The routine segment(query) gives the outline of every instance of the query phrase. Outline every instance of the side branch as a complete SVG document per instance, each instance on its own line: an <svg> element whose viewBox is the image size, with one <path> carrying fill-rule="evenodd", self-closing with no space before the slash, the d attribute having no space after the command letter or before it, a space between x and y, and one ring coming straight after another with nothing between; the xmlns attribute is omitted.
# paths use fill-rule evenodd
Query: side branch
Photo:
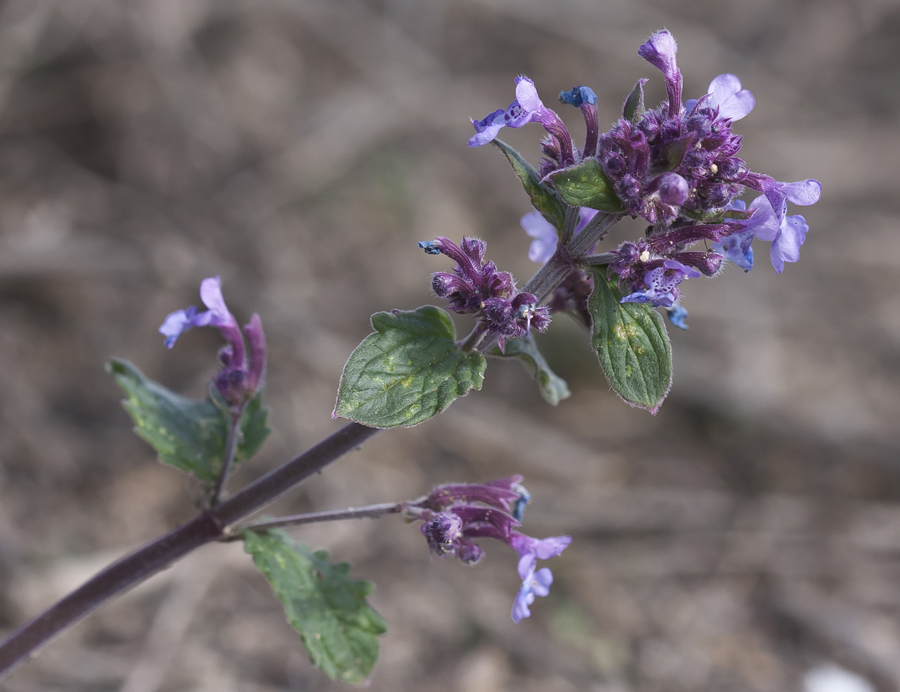
<svg viewBox="0 0 900 692"><path fill-rule="evenodd" d="M350 422L321 442L252 483L213 510L205 511L190 521L111 565L31 621L9 635L0 645L0 676L11 670L59 632L70 626L110 599L152 576L200 546L223 538L225 527L251 514L340 457L356 448L381 430Z"/></svg>

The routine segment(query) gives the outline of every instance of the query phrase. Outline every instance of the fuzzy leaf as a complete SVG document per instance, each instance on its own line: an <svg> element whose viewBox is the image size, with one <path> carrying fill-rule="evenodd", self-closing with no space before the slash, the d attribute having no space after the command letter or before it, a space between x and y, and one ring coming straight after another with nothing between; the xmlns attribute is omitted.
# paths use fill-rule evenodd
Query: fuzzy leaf
<svg viewBox="0 0 900 692"><path fill-rule="evenodd" d="M377 331L365 338L352 354L344 368L334 414L368 426L382 428L416 425L445 410L455 399L481 387L486 364L484 356L476 351L464 352L456 345L454 328L448 312L433 306L425 306L413 311L378 312L372 316L372 326Z"/></svg>
<svg viewBox="0 0 900 692"><path fill-rule="evenodd" d="M552 371L544 357L538 348L533 336L529 334L525 337L507 340L504 353L500 351L499 347L494 347L489 354L496 357L517 358L536 381L541 395L549 404L556 406L562 400L567 398L571 395L566 382Z"/></svg>
<svg viewBox="0 0 900 692"><path fill-rule="evenodd" d="M649 79L639 79L632 91L627 98L623 106L623 117L628 120L635 125L645 112L645 107L643 86Z"/></svg>
<svg viewBox="0 0 900 692"><path fill-rule="evenodd" d="M587 158L582 163L555 171L549 175L563 200L571 206L582 206L610 213L617 213L623 210L621 203L614 192L612 184L605 174L596 158Z"/></svg>
<svg viewBox="0 0 900 692"><path fill-rule="evenodd" d="M366 598L374 588L371 582L347 578L351 566L347 563L333 564L327 561L327 551L312 551L304 546L295 545L288 535L280 531L257 533L247 531L244 536L245 549L268 581L284 608L288 622L299 634L312 663L332 679L350 683L363 683L370 674L378 657L379 647L377 636L386 632L386 625L377 612L368 605Z"/></svg>
<svg viewBox="0 0 900 692"><path fill-rule="evenodd" d="M205 484L216 481L221 466L229 424L229 415L223 402L215 403L212 398L196 400L178 394L149 378L128 361L115 359L107 363L107 369L127 395L123 405L135 423L134 431L157 451L160 461L193 474ZM248 403L241 421L241 438L238 442L236 460L249 459L259 448L270 431L266 426L267 410L261 406L261 393Z"/></svg>
<svg viewBox="0 0 900 692"><path fill-rule="evenodd" d="M631 405L646 409L655 415L670 389L672 376L672 363L671 348L663 318L650 305L635 303L620 303L622 295L615 283L607 280L605 269L594 269L593 274L595 288L589 300L588 308L592 318L592 346L597 351L601 366L611 386L621 398Z"/></svg>
<svg viewBox="0 0 900 692"><path fill-rule="evenodd" d="M503 152L522 183L531 200L532 204L544 217L551 224L558 230L562 229L565 223L566 207L556 191L541 182L541 177L535 168L523 158L518 152L501 140L496 139L491 142Z"/></svg>

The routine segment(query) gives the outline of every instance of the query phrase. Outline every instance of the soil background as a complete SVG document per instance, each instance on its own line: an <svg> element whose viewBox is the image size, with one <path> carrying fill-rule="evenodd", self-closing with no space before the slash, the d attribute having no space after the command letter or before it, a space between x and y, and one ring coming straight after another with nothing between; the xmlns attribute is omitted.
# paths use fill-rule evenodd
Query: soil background
<svg viewBox="0 0 900 692"><path fill-rule="evenodd" d="M776 277L761 246L750 275L730 265L719 278L685 284L690 330L673 332L675 387L658 416L627 407L610 392L581 329L562 316L540 345L574 393L556 409L545 404L518 363L491 361L483 389L423 426L383 434L284 499L271 513L319 510L417 497L439 482L487 480L521 471L534 497L524 528L536 537L571 533L575 542L552 566L557 580L530 620L514 626L508 615L517 585L514 553L494 545L476 568L430 557L418 531L391 517L296 530L297 538L353 563L353 575L377 582L371 601L390 625L369 689L374 691L566 692L803 690L807 672L827 663L856 672L881 692L900 686L900 247L896 163L900 158L900 6L892 0L381 0L5 0L0 15L0 631L21 624L111 560L193 515L199 490L136 438L104 362L115 354L177 391L202 397L221 340L214 330L195 330L167 352L156 329L169 311L196 303L200 279L221 274L227 303L242 322L259 311L270 345L267 397L273 433L253 462L240 469L232 487L256 477L339 427L330 416L343 361L368 331L371 312L434 303L428 276L448 263L417 250L417 240L475 234L488 240L488 255L523 281L534 271L518 220L530 207L507 164L494 148L466 149L470 121L511 102L515 75L531 76L549 106L558 92L585 83L598 93L601 126L611 123L636 80L647 76L651 104L664 97L662 76L635 53L650 33L666 26L678 37L686 97L700 95L715 75L734 72L757 97L757 109L737 126L750 167L786 181L817 177L825 186L821 203L803 210L811 229L799 261ZM237 544L204 548L86 619L1 683L8 691L254 691L343 689L312 667L267 585ZM503 136L535 163L541 128L531 125ZM583 126L577 109L558 107L579 141ZM641 233L640 224L623 223L606 246Z"/></svg>

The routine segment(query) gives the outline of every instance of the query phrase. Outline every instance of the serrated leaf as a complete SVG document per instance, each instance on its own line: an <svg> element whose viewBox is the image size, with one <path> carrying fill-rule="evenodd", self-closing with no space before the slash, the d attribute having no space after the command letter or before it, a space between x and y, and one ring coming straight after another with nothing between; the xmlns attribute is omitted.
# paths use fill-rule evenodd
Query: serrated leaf
<svg viewBox="0 0 900 692"><path fill-rule="evenodd" d="M620 201L614 192L612 184L603 171L601 166L596 158L587 158L582 163L555 171L549 175L560 195L565 202L572 206L582 206L610 213L620 213L623 209Z"/></svg>
<svg viewBox="0 0 900 692"><path fill-rule="evenodd" d="M447 312L434 306L425 306L413 311L378 312L372 316L372 326L377 331L365 338L351 355L343 371L334 414L368 426L381 428L416 425L445 410L455 399L481 387L486 364L484 356L477 351L463 352L456 344L453 324Z"/></svg>
<svg viewBox="0 0 900 692"><path fill-rule="evenodd" d="M490 352L491 356L518 359L537 382L541 396L550 404L556 406L562 400L567 398L571 395L566 382L551 370L546 360L538 348L533 336L529 334L525 337L507 340L504 353L500 351L499 347L494 347Z"/></svg>
<svg viewBox="0 0 900 692"><path fill-rule="evenodd" d="M553 225L557 230L562 230L565 222L566 207L555 190L541 182L541 177L535 168L529 163L514 149L501 140L496 139L491 142L503 152L522 183L525 190L528 194L535 209L541 213L547 221Z"/></svg>
<svg viewBox="0 0 900 692"><path fill-rule="evenodd" d="M195 475L201 482L210 483L215 481L221 468L229 424L229 413L211 399L195 400L178 394L149 378L128 361L115 359L107 363L107 369L127 395L123 403L135 424L134 431L157 451L160 461ZM261 405L261 393L248 403L241 421L241 434L236 455L237 460L248 459L257 451L270 431L266 426L267 412Z"/></svg>
<svg viewBox="0 0 900 692"><path fill-rule="evenodd" d="M663 318L648 304L620 303L622 295L615 283L606 280L605 269L594 269L593 274L595 288L588 302L588 308L592 318L592 346L597 351L601 366L610 384L619 396L631 405L646 409L655 415L671 387L672 372L671 348Z"/></svg>
<svg viewBox="0 0 900 692"><path fill-rule="evenodd" d="M264 533L246 532L244 536L245 550L269 582L274 592L284 607L288 622L298 633L309 654L311 662L332 679L352 683L363 683L371 672L378 657L379 647L377 636L386 632L386 625L378 613L367 604L366 599L374 587L371 582L347 578L351 566L347 563L333 564L327 561L328 554L324 551L312 551L304 546L295 545L287 534L275 530Z"/></svg>

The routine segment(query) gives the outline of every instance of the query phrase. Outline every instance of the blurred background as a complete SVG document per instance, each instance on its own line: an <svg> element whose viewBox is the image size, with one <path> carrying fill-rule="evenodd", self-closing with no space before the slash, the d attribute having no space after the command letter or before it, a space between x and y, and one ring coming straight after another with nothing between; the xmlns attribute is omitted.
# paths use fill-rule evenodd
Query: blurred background
<svg viewBox="0 0 900 692"><path fill-rule="evenodd" d="M627 407L610 392L581 329L563 316L539 343L574 395L551 409L517 363L491 361L484 388L422 427L385 433L287 497L274 512L305 511L414 498L439 482L487 480L521 471L535 498L524 523L531 536L573 534L575 543L553 563L554 589L518 627L508 617L518 583L513 552L496 545L475 569L430 557L418 531L393 518L295 530L296 537L353 564L353 575L378 583L372 602L389 623L371 691L888 691L900 686L900 311L896 299L900 268L896 163L900 158L900 8L895 0L418 0L4 0L0 13L0 631L24 622L107 563L193 515L200 492L177 471L157 464L149 447L135 437L104 363L112 355L127 358L174 390L202 397L221 340L213 330L195 330L169 353L156 329L169 311L195 303L201 278L221 274L226 300L241 321L259 311L271 346L267 391L273 435L231 487L256 477L339 427L330 417L342 363L368 331L371 312L431 303L429 274L450 264L416 249L416 240L471 234L488 239L488 255L524 283L534 270L518 220L530 206L499 151L466 148L470 121L511 102L515 75L530 75L550 106L560 90L586 83L598 93L601 127L612 122L637 78L648 77L651 104L664 97L662 76L635 53L651 32L667 26L679 41L686 98L700 95L719 73L734 72L757 97L756 110L737 125L750 167L787 182L815 176L825 185L821 203L802 210L811 228L800 262L776 277L761 246L752 274L729 265L722 276L685 285L690 331L673 331L675 388L657 417ZM312 667L274 596L237 545L209 546L89 617L4 681L4 691L340 690ZM541 128L531 125L503 136L535 163ZM558 106L579 141L583 125L577 109ZM608 245L638 234L641 226L623 222Z"/></svg>

